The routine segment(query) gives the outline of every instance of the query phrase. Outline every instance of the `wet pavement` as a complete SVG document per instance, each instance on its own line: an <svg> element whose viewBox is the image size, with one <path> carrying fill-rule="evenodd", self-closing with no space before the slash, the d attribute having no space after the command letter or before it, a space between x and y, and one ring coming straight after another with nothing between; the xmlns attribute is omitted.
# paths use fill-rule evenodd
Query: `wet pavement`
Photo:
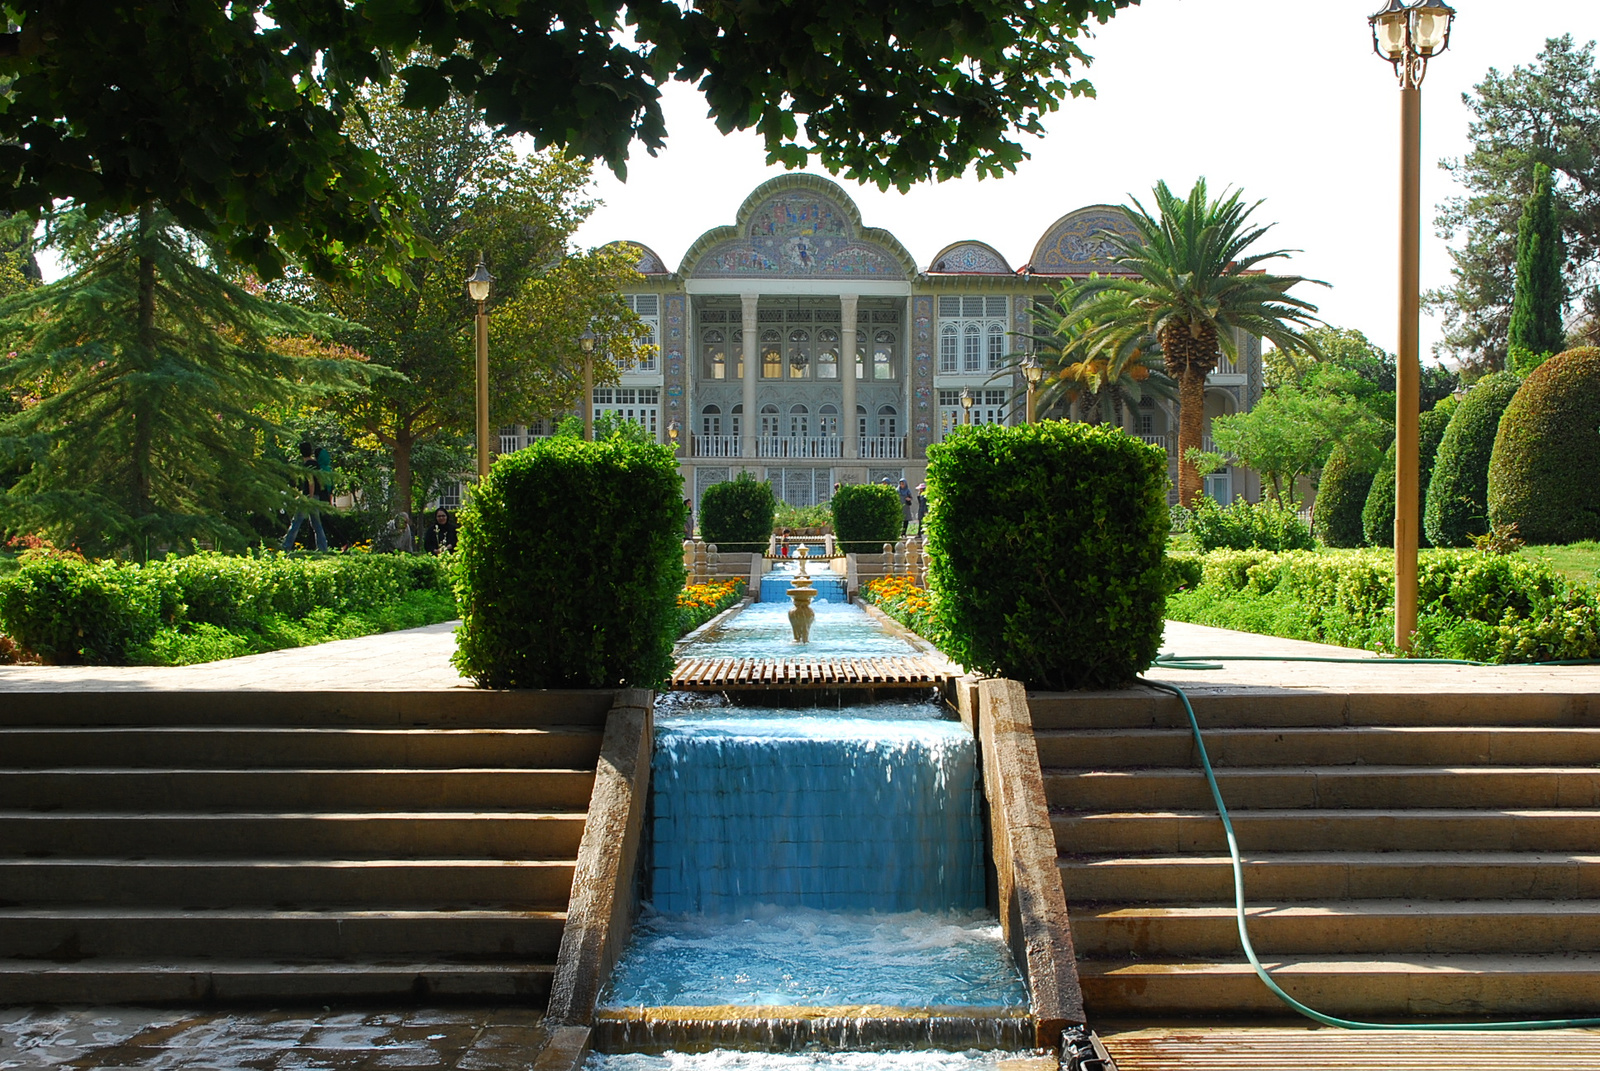
<svg viewBox="0 0 1600 1071"><path fill-rule="evenodd" d="M0 1069L183 1069L189 1071L240 1069L287 1071L366 1071L370 1069L456 1069L474 1071L528 1068L546 1041L541 1011L525 1008L482 1009L474 1008L385 1010L359 1009L209 1010L121 1008L0 1007Z"/></svg>

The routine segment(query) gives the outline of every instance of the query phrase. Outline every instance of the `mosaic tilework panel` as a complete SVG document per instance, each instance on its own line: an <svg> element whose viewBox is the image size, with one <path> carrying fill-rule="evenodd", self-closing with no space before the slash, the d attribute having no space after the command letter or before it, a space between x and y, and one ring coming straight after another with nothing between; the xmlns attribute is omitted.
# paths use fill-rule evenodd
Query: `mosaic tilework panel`
<svg viewBox="0 0 1600 1071"><path fill-rule="evenodd" d="M676 420L687 429L688 423L684 415L686 370L685 365L685 297L679 293L666 296L663 326L663 381L666 400L666 423Z"/></svg>
<svg viewBox="0 0 1600 1071"><path fill-rule="evenodd" d="M911 347L912 385L914 397L912 419L912 458L924 458L932 435L932 426L934 422L932 365L933 357L933 296L918 296L913 298Z"/></svg>
<svg viewBox="0 0 1600 1071"><path fill-rule="evenodd" d="M1120 235L1136 236L1136 231L1124 212L1114 208L1092 208L1073 213L1060 222L1041 242L1038 255L1032 266L1034 271L1049 273L1074 273L1115 270L1116 249L1105 239L1103 232L1110 231Z"/></svg>

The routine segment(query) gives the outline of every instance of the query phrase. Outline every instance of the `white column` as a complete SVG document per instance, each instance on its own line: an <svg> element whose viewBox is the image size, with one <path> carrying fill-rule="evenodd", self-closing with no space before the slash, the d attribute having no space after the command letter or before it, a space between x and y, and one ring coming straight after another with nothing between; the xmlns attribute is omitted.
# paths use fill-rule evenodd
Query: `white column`
<svg viewBox="0 0 1600 1071"><path fill-rule="evenodd" d="M757 415L756 408L758 370L758 321L757 316L758 294L742 294L741 298L742 306L743 358L742 399L743 413L741 437L741 455L745 458L756 457Z"/></svg>
<svg viewBox="0 0 1600 1071"><path fill-rule="evenodd" d="M840 374L842 378L841 419L843 426L841 430L844 436L843 453L845 459L854 459L860 456L857 415L857 387L855 366L858 294L840 294L841 316L841 332Z"/></svg>

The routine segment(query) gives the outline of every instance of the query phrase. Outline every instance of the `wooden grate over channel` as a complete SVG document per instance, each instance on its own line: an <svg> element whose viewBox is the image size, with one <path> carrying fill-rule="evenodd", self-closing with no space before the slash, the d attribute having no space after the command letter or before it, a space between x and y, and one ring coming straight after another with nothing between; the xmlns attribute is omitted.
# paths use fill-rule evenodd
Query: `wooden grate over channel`
<svg viewBox="0 0 1600 1071"><path fill-rule="evenodd" d="M701 691L739 689L915 688L936 686L959 673L947 661L923 656L906 656L854 659L785 660L716 658L687 659L678 661L671 680L673 690Z"/></svg>

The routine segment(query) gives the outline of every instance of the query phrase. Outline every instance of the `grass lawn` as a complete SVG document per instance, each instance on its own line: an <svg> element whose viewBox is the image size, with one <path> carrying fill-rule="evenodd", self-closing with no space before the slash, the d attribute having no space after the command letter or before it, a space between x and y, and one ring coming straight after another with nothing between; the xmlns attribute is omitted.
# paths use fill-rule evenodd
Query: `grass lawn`
<svg viewBox="0 0 1600 1071"><path fill-rule="evenodd" d="M1568 579L1595 585L1600 581L1600 542L1591 540L1562 546L1527 546L1518 553L1523 557L1542 561Z"/></svg>

